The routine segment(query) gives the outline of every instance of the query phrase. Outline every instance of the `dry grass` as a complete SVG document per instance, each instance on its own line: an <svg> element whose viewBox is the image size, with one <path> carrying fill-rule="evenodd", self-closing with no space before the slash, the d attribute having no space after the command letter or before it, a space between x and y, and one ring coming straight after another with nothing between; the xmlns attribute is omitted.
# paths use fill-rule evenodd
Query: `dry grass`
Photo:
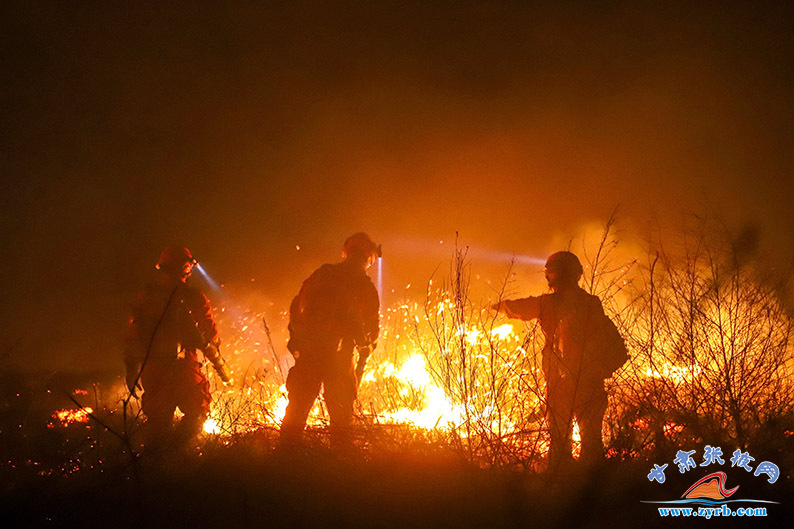
<svg viewBox="0 0 794 529"><path fill-rule="evenodd" d="M261 323L264 313L229 309L220 318L227 344L225 352L235 374L235 386L223 388L209 371L213 391L213 415L220 433L203 435L199 450L175 455L157 463L136 457L141 419L138 401L126 399L121 381L101 382L5 378L0 417L2 490L10 502L20 502L19 521L45 525L48 512L59 518L89 514L90 520L108 520L115 509L96 502L122 502L132 524L155 523L152 512L167 517L175 501L190 506L174 510L183 519L246 526L273 515L280 524L330 525L332 521L372 527L397 524L512 525L531 516L552 526L567 526L568 509L576 502L603 514L608 504L604 490L623 495L633 511L647 485L649 463L669 461L679 447L723 446L725 453L741 447L788 470L794 465L794 386L790 314L780 302L781 278L773 278L757 264L740 259L724 232L703 224L695 234L684 235L675 250L655 242L642 260L619 260L612 218L593 242L583 241L587 289L599 296L625 336L632 360L609 381L610 403L603 428L610 461L600 478L582 471L558 477L542 472L547 442L543 378L540 368L541 332L536 324L509 322L486 307L512 292L510 270L487 303L470 296L471 265L465 248L457 248L447 275L430 279L424 302L405 301L384 309L383 338L372 359L357 405L356 455L340 456L328 452L327 415L320 402L314 412L303 455L273 454L285 397L281 388L286 362L274 345L283 339L283 315L273 319L274 341ZM94 409L92 422L62 426L51 416L54 410L73 406L63 393ZM55 500L50 509L38 508L24 498L35 490ZM297 512L306 497L315 502L304 516ZM417 502L416 517L404 511L409 502ZM778 490L791 490L788 477ZM384 511L388 523L376 523ZM91 390L75 396L77 387ZM210 498L200 504L193 496Z"/></svg>

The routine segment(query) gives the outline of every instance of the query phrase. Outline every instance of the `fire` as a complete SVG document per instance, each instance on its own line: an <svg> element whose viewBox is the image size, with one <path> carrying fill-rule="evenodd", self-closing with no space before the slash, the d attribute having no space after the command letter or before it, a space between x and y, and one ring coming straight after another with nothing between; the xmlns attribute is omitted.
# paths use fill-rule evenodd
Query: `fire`
<svg viewBox="0 0 794 529"><path fill-rule="evenodd" d="M513 332L513 327L510 323L506 323L495 328L491 330L491 335L496 337L499 339L504 340L510 336Z"/></svg>
<svg viewBox="0 0 794 529"><path fill-rule="evenodd" d="M431 384L429 372L427 372L424 358L420 355L413 355L403 363L400 369L396 372L396 377L405 382L418 387L424 387Z"/></svg>
<svg viewBox="0 0 794 529"><path fill-rule="evenodd" d="M572 434L572 453L574 458L578 459L581 453L581 437L580 428L578 423L574 417L573 421Z"/></svg>
<svg viewBox="0 0 794 529"><path fill-rule="evenodd" d="M285 383L279 387L279 397L275 404L274 414L275 418L279 423L283 420L289 400L288 399L288 394Z"/></svg>
<svg viewBox="0 0 794 529"><path fill-rule="evenodd" d="M59 421L62 426L78 423L88 423L90 414L95 413L92 407L84 407L77 409L65 409L54 412L53 417Z"/></svg>
<svg viewBox="0 0 794 529"><path fill-rule="evenodd" d="M453 295L449 284L429 282L425 303L404 298L381 309L381 336L360 384L355 413L361 432L378 432L372 439L383 439L382 433L408 433L407 439L423 439L465 451L476 461L534 466L548 452L550 441L545 402L546 383L542 365L543 335L537 322L524 323L510 320L459 294ZM609 406L604 431L607 453L615 457L634 456L666 438L673 439L687 433L689 415L675 414L679 395L684 406L695 408L701 403L709 409L720 395L721 372L744 384L754 380L756 366L765 364L742 361L778 351L775 344L790 340L789 327L772 327L773 333L762 333L764 320L751 318L746 326L726 329L716 324L742 320L721 309L705 310L700 314L709 325L696 328L702 332L681 336L681 315L669 314L668 328L647 328L637 304L620 321L633 360L609 381ZM224 386L210 366L204 366L212 395L211 411L201 430L205 436L219 436L221 443L231 443L237 435L280 427L289 402L285 379L293 360L286 350L288 314L255 297L227 296L216 303L216 315L223 343L222 353L232 372L234 385ZM55 411L48 427L87 424L92 407ZM328 425L328 414L321 397L311 410L307 423L315 433ZM573 456L578 459L581 453L581 427L574 420L571 433ZM754 394L777 396L777 386L759 387ZM621 300L603 304L610 314L629 302ZM777 306L769 304L762 316L771 319ZM88 396L88 390L76 389L73 395ZM734 350L747 353L730 361ZM732 343L733 349L720 344L722 339ZM786 355L786 369L791 369L791 357ZM782 434L790 438L794 433L788 428Z"/></svg>
<svg viewBox="0 0 794 529"><path fill-rule="evenodd" d="M522 394L516 376L499 401L491 395L492 388L484 376L503 376L512 371L529 356L512 324L506 323L485 327L472 321L450 326L455 330L440 338L449 342L441 354L448 355L458 348L466 347L465 354L471 356L471 373L453 373L438 369L438 363L443 362L447 369L457 369L451 361L438 357L438 351L425 349L424 344L436 340L421 314L429 314L438 320L447 320L456 314L455 301L439 289L436 301L426 305L403 301L383 309L381 343L372 358L359 388L359 402L366 403L365 413L377 424L406 424L412 427L445 432L457 430L468 421L477 421L481 428L493 428L502 435L518 429L521 418L506 411L510 400ZM211 414L203 430L209 434L229 435L268 427L279 428L289 401L283 379L292 360L282 347L270 346L262 324L263 313L227 303L216 314L224 341L224 356L239 384L227 389L215 381L214 371L206 370L214 386ZM307 421L308 426L325 426L329 420L322 399L318 399ZM277 321L271 323L275 344L286 343L287 313L281 312ZM537 398L530 395L531 411L539 406ZM483 315L492 314L483 308Z"/></svg>
<svg viewBox="0 0 794 529"><path fill-rule="evenodd" d="M465 338L468 343L473 346L476 346L478 342L480 337L483 333L478 329L471 329L467 331L465 328L461 327L459 334L461 335L465 335Z"/></svg>
<svg viewBox="0 0 794 529"><path fill-rule="evenodd" d="M461 407L453 404L449 401L445 392L433 382L427 370L425 358L420 354L415 354L410 357L397 369L391 364L385 364L384 369L384 375L393 378L404 386L401 392L404 396L409 392L409 388L420 393L422 404L418 409L407 407L403 407L393 412L383 414L379 419L385 422L405 423L425 429L442 428L458 425L462 422L462 412Z"/></svg>
<svg viewBox="0 0 794 529"><path fill-rule="evenodd" d="M216 420L212 418L208 418L203 425L203 431L208 434L217 435L222 432L220 426Z"/></svg>
<svg viewBox="0 0 794 529"><path fill-rule="evenodd" d="M543 336L538 324L512 321L450 290L455 286L443 281L429 283L424 304L405 298L381 309L381 336L359 387L357 416L368 425L400 424L437 433L442 439L468 443L484 452L508 444L512 453L544 453L548 447L548 429L544 421L546 382L542 367ZM223 352L236 381L234 388L223 387L209 368L207 372L213 387L212 413L205 429L206 433L227 436L264 428L279 428L288 403L285 378L293 359L283 346L287 341L287 313L269 314L272 343L261 322L270 304L253 311L250 300L236 297L220 304L217 316L224 347ZM718 351L717 338L726 334L707 332L701 341L684 348L675 333L677 322L673 319L667 335L650 334L642 319L632 313L624 316L621 328L630 350L631 362L610 381L610 412L615 418L626 412L636 430L650 428L649 419L635 411L645 392L655 396L664 413L665 393L717 380L712 374L720 368L720 356L703 357L703 351ZM310 426L326 427L329 417L320 398L307 419ZM574 425L572 435L576 455L581 449L579 425ZM676 434L681 425L666 425L665 434ZM625 300L612 301L617 306L628 304ZM740 335L738 345L744 347L746 339ZM610 314L618 313L605 302Z"/></svg>
<svg viewBox="0 0 794 529"><path fill-rule="evenodd" d="M684 431L686 425L670 421L663 425L663 431L666 436L671 437L676 434L679 434Z"/></svg>
<svg viewBox="0 0 794 529"><path fill-rule="evenodd" d="M691 382L699 376L700 376L703 370L699 365L676 366L666 362L661 368L646 368L645 375L650 378L668 379L677 383L686 382Z"/></svg>

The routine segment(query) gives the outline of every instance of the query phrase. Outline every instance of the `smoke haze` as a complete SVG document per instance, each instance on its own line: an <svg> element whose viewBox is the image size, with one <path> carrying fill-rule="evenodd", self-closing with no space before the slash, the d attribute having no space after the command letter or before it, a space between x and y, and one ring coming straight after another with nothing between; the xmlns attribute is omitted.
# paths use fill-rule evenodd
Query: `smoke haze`
<svg viewBox="0 0 794 529"><path fill-rule="evenodd" d="M623 238L639 245L653 224L674 225L691 213L719 215L756 255L786 264L794 244L793 184L794 122L794 35L791 12L775 3L598 2L586 8L563 2L373 2L333 7L326 3L302 1L257 5L253 3L77 6L13 1L3 5L2 174L3 361L33 369L60 369L81 365L120 370L120 342L130 301L149 276L161 248L174 242L188 246L220 284L249 286L284 311L304 278L321 263L335 260L347 235L365 230L384 246L386 289L424 283L438 266L444 272L455 241L472 247L472 259L489 252L543 257L601 223L618 204ZM519 281L530 277L538 265L519 265ZM484 265L477 273L497 274L504 265Z"/></svg>

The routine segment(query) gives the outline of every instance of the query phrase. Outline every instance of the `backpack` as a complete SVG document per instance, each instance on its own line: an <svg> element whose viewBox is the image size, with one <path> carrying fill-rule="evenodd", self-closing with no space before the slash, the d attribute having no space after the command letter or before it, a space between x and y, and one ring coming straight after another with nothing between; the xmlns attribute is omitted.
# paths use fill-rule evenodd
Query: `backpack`
<svg viewBox="0 0 794 529"><path fill-rule="evenodd" d="M604 378L610 378L612 374L623 366L629 359L628 351L623 338L612 320L604 314L599 320L596 330L591 338L593 344L588 348L596 355L598 368Z"/></svg>
<svg viewBox="0 0 794 529"><path fill-rule="evenodd" d="M364 338L358 296L360 288L368 278L350 274L349 269L338 264L331 265L326 264L314 272L303 284L301 290L291 304L289 329L291 338L287 348L292 352L316 348L325 349L338 346L340 340L345 339L353 340L357 343L364 343Z"/></svg>

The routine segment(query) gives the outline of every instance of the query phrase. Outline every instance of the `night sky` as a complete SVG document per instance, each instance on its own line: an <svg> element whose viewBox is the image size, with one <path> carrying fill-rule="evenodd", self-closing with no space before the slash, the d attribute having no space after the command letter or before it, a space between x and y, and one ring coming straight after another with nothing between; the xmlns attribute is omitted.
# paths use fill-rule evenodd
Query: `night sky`
<svg viewBox="0 0 794 529"><path fill-rule="evenodd" d="M121 339L130 302L149 276L162 247L173 242L188 246L221 283L246 284L284 309L306 275L323 262L337 260L343 240L354 231L367 231L384 246L391 288L424 281L449 257L456 230L463 245L490 251L544 256L606 218L617 205L625 239L640 241L651 225L673 226L692 213L716 215L735 233L753 229L760 237L759 257L775 263L790 263L794 242L794 16L779 2L592 2L586 7L568 2L390 2L170 3L166 7L138 2L59 2L3 2L0 144L3 303L0 365L42 370L84 367L121 370Z"/></svg>

